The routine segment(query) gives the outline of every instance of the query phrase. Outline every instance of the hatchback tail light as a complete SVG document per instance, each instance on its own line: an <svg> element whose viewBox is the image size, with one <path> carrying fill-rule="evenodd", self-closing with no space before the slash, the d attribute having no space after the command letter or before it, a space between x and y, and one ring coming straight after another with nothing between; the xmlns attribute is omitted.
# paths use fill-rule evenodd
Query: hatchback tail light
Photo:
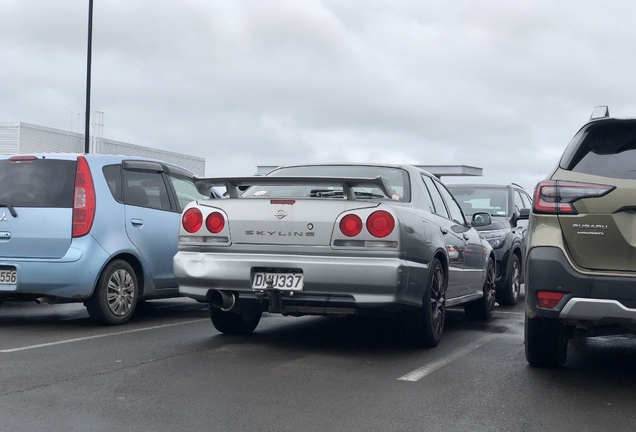
<svg viewBox="0 0 636 432"><path fill-rule="evenodd" d="M370 234L377 238L382 238L386 237L392 233L394 229L395 225L395 220L391 214L382 210L380 210L373 213L368 217L366 222L367 228Z"/></svg>
<svg viewBox="0 0 636 432"><path fill-rule="evenodd" d="M83 156L79 156L77 160L77 165L75 178L74 201L72 217L72 237L75 238L84 236L90 232L94 220L96 205L96 198L94 186L90 169L87 161Z"/></svg>
<svg viewBox="0 0 636 432"><path fill-rule="evenodd" d="M183 214L182 219L182 225L185 231L191 234L197 232L202 227L203 223L203 217L201 211L197 208L193 208L195 207L189 209Z"/></svg>
<svg viewBox="0 0 636 432"><path fill-rule="evenodd" d="M541 182L536 186L534 195L533 206L534 213L549 214L576 214L578 213L572 204L576 201L583 198L592 198L601 197L612 191L616 186L562 181L556 181L550 180Z"/></svg>
<svg viewBox="0 0 636 432"><path fill-rule="evenodd" d="M362 221L359 216L353 214L349 214L342 218L339 225L340 226L340 230L345 236L349 237L353 237L357 236L361 232L363 225Z"/></svg>
<svg viewBox="0 0 636 432"><path fill-rule="evenodd" d="M207 216L206 221L206 227L211 234L216 234L220 233L223 229L225 225L225 219L223 215L219 212L213 212Z"/></svg>

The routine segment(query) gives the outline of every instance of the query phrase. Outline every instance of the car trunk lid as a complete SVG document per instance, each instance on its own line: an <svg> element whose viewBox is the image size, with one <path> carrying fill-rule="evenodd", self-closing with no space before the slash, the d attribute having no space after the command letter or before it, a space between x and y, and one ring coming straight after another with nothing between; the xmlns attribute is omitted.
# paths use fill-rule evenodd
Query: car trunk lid
<svg viewBox="0 0 636 432"><path fill-rule="evenodd" d="M214 200L199 203L205 206L209 205L223 210L227 217L232 243L241 244L330 246L332 234L337 217L346 211L364 208L376 207L379 203L372 203L361 201L350 201L338 199L281 199L255 198L241 198L243 199Z"/></svg>
<svg viewBox="0 0 636 432"><path fill-rule="evenodd" d="M40 158L33 156L15 156L0 160L0 234L0 258L60 258L65 255L71 242L74 186L76 161Z"/></svg>
<svg viewBox="0 0 636 432"><path fill-rule="evenodd" d="M636 180L601 178L586 178L590 184L599 184L616 188L604 196L578 199L572 205L578 214L558 214L562 230L565 244L573 261L579 266L588 269L614 271L636 271L636 199Z"/></svg>

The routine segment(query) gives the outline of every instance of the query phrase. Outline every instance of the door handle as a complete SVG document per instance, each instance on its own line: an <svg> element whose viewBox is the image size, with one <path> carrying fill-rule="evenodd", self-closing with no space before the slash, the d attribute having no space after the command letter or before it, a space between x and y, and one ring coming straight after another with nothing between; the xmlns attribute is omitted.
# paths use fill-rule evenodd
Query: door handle
<svg viewBox="0 0 636 432"><path fill-rule="evenodd" d="M469 240L470 238L467 234L463 234L463 238L466 240Z"/></svg>
<svg viewBox="0 0 636 432"><path fill-rule="evenodd" d="M447 234L448 232L449 231L445 228L440 226L440 230L442 233L443 234Z"/></svg>
<svg viewBox="0 0 636 432"><path fill-rule="evenodd" d="M134 226L140 227L143 226L143 220L141 219L136 218L132 218L131 220L131 224Z"/></svg>

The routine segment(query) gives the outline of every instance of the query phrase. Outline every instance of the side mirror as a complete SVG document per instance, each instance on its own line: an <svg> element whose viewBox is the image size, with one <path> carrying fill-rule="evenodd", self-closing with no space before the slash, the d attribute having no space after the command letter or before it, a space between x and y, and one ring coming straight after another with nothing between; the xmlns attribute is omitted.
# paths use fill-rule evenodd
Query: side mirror
<svg viewBox="0 0 636 432"><path fill-rule="evenodd" d="M525 220L529 219L530 211L530 209L528 208L523 208L522 210L521 208L518 218L520 220Z"/></svg>
<svg viewBox="0 0 636 432"><path fill-rule="evenodd" d="M490 214L486 212L480 212L473 214L471 224L473 226L486 226L491 224L492 223L492 219Z"/></svg>

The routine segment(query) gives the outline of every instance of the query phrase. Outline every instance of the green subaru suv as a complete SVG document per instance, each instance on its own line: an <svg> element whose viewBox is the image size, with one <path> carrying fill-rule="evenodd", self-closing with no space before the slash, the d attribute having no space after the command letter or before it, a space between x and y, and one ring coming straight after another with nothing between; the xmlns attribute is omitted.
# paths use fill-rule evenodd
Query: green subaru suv
<svg viewBox="0 0 636 432"><path fill-rule="evenodd" d="M610 118L607 107L603 107L601 117L594 117L578 131L566 149L558 165L550 175L536 186L528 231L525 275L526 287L525 340L526 358L530 365L541 367L561 367L566 361L568 340L575 336L593 336L636 332L636 119Z"/></svg>

